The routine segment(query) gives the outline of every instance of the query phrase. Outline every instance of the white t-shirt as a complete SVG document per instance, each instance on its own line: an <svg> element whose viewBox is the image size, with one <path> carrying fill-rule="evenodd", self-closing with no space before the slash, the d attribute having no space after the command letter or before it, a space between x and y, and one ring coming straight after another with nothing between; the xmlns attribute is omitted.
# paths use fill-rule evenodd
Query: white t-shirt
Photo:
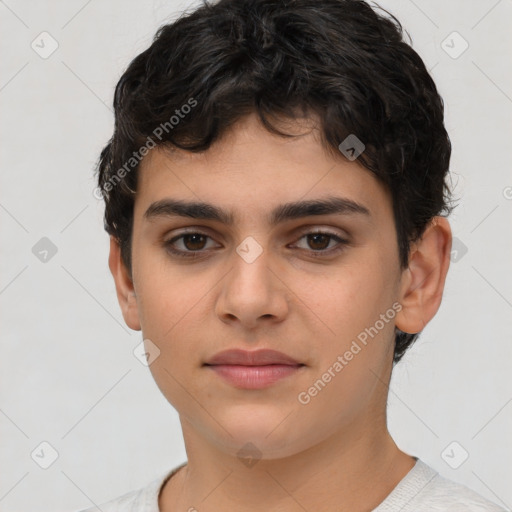
<svg viewBox="0 0 512 512"><path fill-rule="evenodd" d="M434 469L415 457L416 463L381 504L376 507L372 512L504 512L506 510L485 499L467 487L449 480L438 474ZM162 477L155 480L145 487L128 493L116 499L100 505L102 512L160 512L158 505L158 498L160 490L168 479L187 463L183 463ZM92 507L79 512L97 512L98 508Z"/></svg>

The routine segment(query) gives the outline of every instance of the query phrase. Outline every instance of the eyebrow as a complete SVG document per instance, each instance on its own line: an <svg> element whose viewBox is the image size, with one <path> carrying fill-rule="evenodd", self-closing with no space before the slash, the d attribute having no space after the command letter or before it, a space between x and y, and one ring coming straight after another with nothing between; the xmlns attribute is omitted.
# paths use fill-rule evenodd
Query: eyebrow
<svg viewBox="0 0 512 512"><path fill-rule="evenodd" d="M371 217L370 211L365 206L347 198L329 196L327 198L286 203L278 206L271 211L268 220L269 225L273 226L286 221L305 217L334 214L339 215L346 215L357 214ZM229 226L233 226L235 218L232 212L204 202L188 202L171 198L167 198L155 202L150 205L144 214L144 218L150 220L162 217L172 217L176 216L204 220L211 220L220 222Z"/></svg>

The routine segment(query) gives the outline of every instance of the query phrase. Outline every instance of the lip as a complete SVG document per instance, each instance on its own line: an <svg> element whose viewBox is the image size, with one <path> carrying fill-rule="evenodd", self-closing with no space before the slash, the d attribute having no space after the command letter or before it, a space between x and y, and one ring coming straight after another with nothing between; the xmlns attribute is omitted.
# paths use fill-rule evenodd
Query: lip
<svg viewBox="0 0 512 512"><path fill-rule="evenodd" d="M242 389L261 389L272 385L284 378L294 375L305 365L285 354L274 350L262 349L255 351L249 351L237 349L231 349L219 353L212 357L205 365L219 376L235 387Z"/></svg>
<svg viewBox="0 0 512 512"><path fill-rule="evenodd" d="M267 349L262 349L250 351L239 349L229 349L216 354L204 364L211 365L232 365L257 366L277 364L284 365L299 365L300 363L291 357L279 351Z"/></svg>

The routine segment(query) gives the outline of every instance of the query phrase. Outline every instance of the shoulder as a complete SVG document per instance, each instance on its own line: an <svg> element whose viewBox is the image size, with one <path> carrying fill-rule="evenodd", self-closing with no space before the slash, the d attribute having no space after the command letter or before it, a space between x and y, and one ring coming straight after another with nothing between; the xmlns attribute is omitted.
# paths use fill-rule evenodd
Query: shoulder
<svg viewBox="0 0 512 512"><path fill-rule="evenodd" d="M101 509L101 512L159 512L158 501L158 497L163 484L185 464L182 464L152 481L147 485L136 490L131 491L107 502L78 511L79 512L97 512Z"/></svg>
<svg viewBox="0 0 512 512"><path fill-rule="evenodd" d="M103 512L139 512L146 511L145 509L141 509L139 505L142 500L144 500L144 495L147 494L145 487L137 490L127 493L117 498L111 500L98 506L94 506L80 511L78 512L98 512L99 509ZM150 512L156 512L155 510Z"/></svg>
<svg viewBox="0 0 512 512"><path fill-rule="evenodd" d="M153 491L155 482L153 482L145 487L129 492L109 501L108 502L79 511L80 512L97 512L100 510L103 512L158 512L158 509L150 508L151 497L154 493Z"/></svg>
<svg viewBox="0 0 512 512"><path fill-rule="evenodd" d="M436 471L422 461L418 459L416 464L380 506L374 512L389 512L399 510L403 512L506 512L503 508L479 495L474 491L463 485L450 480L442 476Z"/></svg>
<svg viewBox="0 0 512 512"><path fill-rule="evenodd" d="M479 495L474 491L463 485L448 479L436 473L430 484L425 487L424 491L418 496L425 509L433 511L468 512L504 512L505 509Z"/></svg>

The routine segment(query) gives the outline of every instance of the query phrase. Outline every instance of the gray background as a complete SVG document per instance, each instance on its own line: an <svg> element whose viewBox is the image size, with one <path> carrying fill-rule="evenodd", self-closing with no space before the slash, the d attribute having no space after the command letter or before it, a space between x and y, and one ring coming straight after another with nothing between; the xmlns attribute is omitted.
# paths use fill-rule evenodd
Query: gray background
<svg viewBox="0 0 512 512"><path fill-rule="evenodd" d="M94 197L93 166L113 127L112 100L114 86L130 60L149 45L157 27L193 3L172 1L8 1L0 1L0 36L4 55L0 63L1 157L0 221L2 230L0 288L2 323L0 418L0 511L69 511L98 504L145 484L187 459L177 414L160 393L147 369L131 352L141 342L141 333L130 330L123 322L107 264L108 238L102 227L103 204ZM512 2L508 0L400 1L380 2L400 19L434 78L446 105L446 124L454 146L451 167L455 192L461 203L451 218L456 243L441 310L394 373L389 400L389 426L400 448L425 460L442 474L469 487L506 508L512 507L511 466L512 453L511 310L512 306L510 217L512 206L511 146L512 136L512 68L510 64ZM44 31L59 43L57 50L46 58L53 40ZM457 31L470 46L460 55L464 42L451 32ZM54 449L59 456L46 470L39 466L51 463ZM58 251L53 253L43 237L47 237Z"/></svg>

